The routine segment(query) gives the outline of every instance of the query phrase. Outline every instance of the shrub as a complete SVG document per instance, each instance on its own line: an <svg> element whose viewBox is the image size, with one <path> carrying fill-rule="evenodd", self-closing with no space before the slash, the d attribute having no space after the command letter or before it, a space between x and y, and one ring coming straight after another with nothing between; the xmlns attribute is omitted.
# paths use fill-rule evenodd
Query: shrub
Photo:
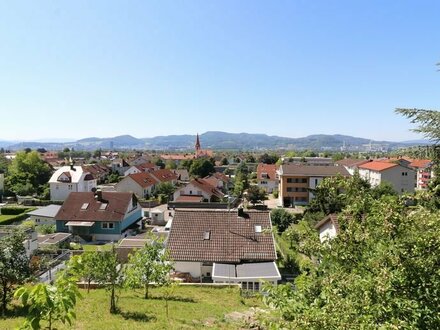
<svg viewBox="0 0 440 330"><path fill-rule="evenodd" d="M27 212L31 210L31 208L19 207L4 207L0 209L1 214L4 215L18 215Z"/></svg>

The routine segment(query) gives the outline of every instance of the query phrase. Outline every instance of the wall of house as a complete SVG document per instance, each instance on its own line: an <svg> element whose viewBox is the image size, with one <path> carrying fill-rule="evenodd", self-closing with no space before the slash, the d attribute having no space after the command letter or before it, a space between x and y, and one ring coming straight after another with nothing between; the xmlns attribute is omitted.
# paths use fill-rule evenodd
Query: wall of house
<svg viewBox="0 0 440 330"><path fill-rule="evenodd" d="M176 261L178 262L174 262L174 266L175 271L181 272L190 273L192 277L197 278L201 277L201 263L199 262L190 262Z"/></svg>
<svg viewBox="0 0 440 330"><path fill-rule="evenodd" d="M280 193L282 205L286 206L295 204L296 205L303 205L308 204L309 200L309 195L308 191L309 183L308 177L300 176L282 176L281 179L282 183L280 186Z"/></svg>
<svg viewBox="0 0 440 330"><path fill-rule="evenodd" d="M140 186L134 181L129 177L126 177L120 181L115 187L115 188L117 192L131 192L135 193L138 197L143 198L144 196L144 192L142 187Z"/></svg>
<svg viewBox="0 0 440 330"><path fill-rule="evenodd" d="M328 239L334 238L337 234L336 229L334 225L331 221L329 221L327 222L319 228L319 237L321 242L322 242Z"/></svg>
<svg viewBox="0 0 440 330"><path fill-rule="evenodd" d="M52 217L47 217L31 215L29 218L31 220L36 221L34 222L38 225L55 225L56 223L55 219Z"/></svg>
<svg viewBox="0 0 440 330"><path fill-rule="evenodd" d="M208 199L208 201L211 197L212 196L208 194L199 188L191 184L188 184L188 185L176 191L173 196L173 200L176 200L179 196L184 195L190 195L203 196L204 199Z"/></svg>
<svg viewBox="0 0 440 330"><path fill-rule="evenodd" d="M277 180L262 179L258 180L258 185L259 187L264 189L267 193L272 193L273 191L278 189L278 180Z"/></svg>
<svg viewBox="0 0 440 330"><path fill-rule="evenodd" d="M50 195L52 201L63 201L67 199L68 195L72 192L90 192L94 188L96 188L97 184L96 178L95 180L90 180L86 181L82 180L77 183L57 182L50 182Z"/></svg>
<svg viewBox="0 0 440 330"><path fill-rule="evenodd" d="M415 171L405 167L397 166L382 172L382 181L385 181L391 183L396 192L400 194L406 192L414 192L416 184Z"/></svg>

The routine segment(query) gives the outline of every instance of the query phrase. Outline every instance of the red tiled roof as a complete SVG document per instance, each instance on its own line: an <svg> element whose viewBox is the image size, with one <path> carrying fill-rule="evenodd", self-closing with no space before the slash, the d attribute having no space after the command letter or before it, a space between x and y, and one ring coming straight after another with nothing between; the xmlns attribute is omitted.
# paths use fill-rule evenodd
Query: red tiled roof
<svg viewBox="0 0 440 330"><path fill-rule="evenodd" d="M207 181L203 179L194 179L189 183L202 190L206 193L210 195L213 195L219 198L225 197L224 196L224 194L219 190L215 187L213 186Z"/></svg>
<svg viewBox="0 0 440 330"><path fill-rule="evenodd" d="M178 179L178 175L176 174L172 171L168 169L160 169L162 170L157 170L150 173L155 179L161 182L163 182L174 181Z"/></svg>
<svg viewBox="0 0 440 330"><path fill-rule="evenodd" d="M359 166L359 168L364 169L366 169L376 171L383 171L400 165L394 163L375 161L373 161L368 163Z"/></svg>
<svg viewBox="0 0 440 330"><path fill-rule="evenodd" d="M123 220L128 209L132 202L132 198L134 198L137 204L137 200L133 193L117 192L102 192L102 202L95 199L95 194L92 192L71 192L54 218L57 220L72 221L121 221ZM101 209L102 203L107 203L106 209ZM85 204L89 205L84 209Z"/></svg>
<svg viewBox="0 0 440 330"><path fill-rule="evenodd" d="M203 196L189 195L179 195L181 196L177 197L176 202L202 202L203 200Z"/></svg>
<svg viewBox="0 0 440 330"><path fill-rule="evenodd" d="M146 188L153 185L157 184L158 182L150 173L142 172L141 173L137 173L128 175L129 179L130 178L143 188Z"/></svg>
<svg viewBox="0 0 440 330"><path fill-rule="evenodd" d="M418 160L413 160L409 165L410 167L417 168L426 168L431 166L432 161L428 159L416 159Z"/></svg>
<svg viewBox="0 0 440 330"><path fill-rule="evenodd" d="M271 261L276 260L276 255L269 213L265 211L250 211L243 213L244 217L239 217L237 211L219 210L195 210L177 209L175 212L167 244L172 260L180 261L239 263L245 261ZM261 226L261 232L256 232L255 226Z"/></svg>
<svg viewBox="0 0 440 330"><path fill-rule="evenodd" d="M222 173L218 172L216 172L211 175L222 181L225 183L228 183L230 180L230 178L226 175Z"/></svg>
<svg viewBox="0 0 440 330"><path fill-rule="evenodd" d="M276 164L269 164L259 163L257 167L257 179L260 180L276 180L276 176L277 166ZM263 177L263 173L264 173L268 176L267 177Z"/></svg>

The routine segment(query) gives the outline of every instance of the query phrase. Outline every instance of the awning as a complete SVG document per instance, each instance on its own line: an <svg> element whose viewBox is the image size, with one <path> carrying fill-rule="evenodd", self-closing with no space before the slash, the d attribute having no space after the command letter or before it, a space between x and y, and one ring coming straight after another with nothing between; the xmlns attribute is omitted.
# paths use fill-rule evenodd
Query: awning
<svg viewBox="0 0 440 330"><path fill-rule="evenodd" d="M281 276L275 262L265 262L261 263L254 263L232 264L226 264L214 263L213 268L212 277L214 281L246 281L263 279L266 280L280 280Z"/></svg>
<svg viewBox="0 0 440 330"><path fill-rule="evenodd" d="M96 222L82 221L70 221L65 224L66 226L81 227L90 227L94 225L95 223Z"/></svg>

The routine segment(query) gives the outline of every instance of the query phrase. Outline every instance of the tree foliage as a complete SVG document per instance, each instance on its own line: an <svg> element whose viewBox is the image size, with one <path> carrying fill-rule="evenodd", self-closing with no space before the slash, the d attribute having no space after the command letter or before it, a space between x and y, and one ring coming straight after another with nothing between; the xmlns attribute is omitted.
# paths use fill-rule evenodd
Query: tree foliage
<svg viewBox="0 0 440 330"><path fill-rule="evenodd" d="M215 172L215 170L213 164L207 159L196 159L192 161L189 171L190 175L196 177L205 177L214 172Z"/></svg>
<svg viewBox="0 0 440 330"><path fill-rule="evenodd" d="M440 111L420 109L414 109L396 108L395 112L404 116L411 119L411 123L418 124L418 127L412 130L415 132L423 134L425 137L433 141L438 144L440 141Z"/></svg>
<svg viewBox="0 0 440 330"><path fill-rule="evenodd" d="M76 283L76 278L68 276L64 272L57 279L54 285L39 283L33 286L23 286L17 289L14 295L23 305L28 307L25 322L21 328L28 329L41 329L41 322L46 320L48 324L47 329L52 330L55 322L58 321L71 326L73 321L76 317L74 310L77 300L81 296Z"/></svg>
<svg viewBox="0 0 440 330"><path fill-rule="evenodd" d="M440 329L440 227L440 212L420 206L408 208L403 197L385 196L374 200L368 190L350 199L350 204L346 205L338 219L340 229L338 235L330 241L320 244L317 232L305 220L291 230L297 251L309 258L301 266L301 274L295 280L294 286L286 285L267 288L269 294L265 299L267 304L273 306L278 313L278 319L272 321L274 327L298 329Z"/></svg>
<svg viewBox="0 0 440 330"><path fill-rule="evenodd" d="M106 290L110 292L110 313L117 313L116 298L116 289L121 286L123 282L122 269L121 264L120 266L114 246L111 251L101 251L97 253L97 257L95 261L94 267L92 271L95 281L106 288Z"/></svg>
<svg viewBox="0 0 440 330"><path fill-rule="evenodd" d="M158 184L155 189L155 194L158 195L163 195L167 197L167 198L174 193L175 189L174 185L170 182L162 182Z"/></svg>
<svg viewBox="0 0 440 330"><path fill-rule="evenodd" d="M278 231L281 233L285 231L292 223L294 223L295 218L292 213L289 212L284 209L280 209L276 208L278 209L273 209L270 214L271 220L273 225L277 227Z"/></svg>
<svg viewBox="0 0 440 330"><path fill-rule="evenodd" d="M51 169L49 165L40 159L38 152L34 151L29 152L18 152L8 168L8 175L5 183L8 189L14 193L20 195L30 195L36 193L40 194L44 191L45 185L51 177Z"/></svg>
<svg viewBox="0 0 440 330"><path fill-rule="evenodd" d="M251 186L247 189L246 200L251 203L254 204L261 202L267 199L267 194L265 190L255 185L254 185L252 186Z"/></svg>
<svg viewBox="0 0 440 330"><path fill-rule="evenodd" d="M154 239L151 243L147 243L142 249L138 249L135 253L129 256L129 259L125 274L126 279L125 283L128 287L137 288L144 288L145 299L148 299L148 296L150 283L165 284L168 278L169 273L172 268L169 258L169 254L167 250L164 250L163 245Z"/></svg>
<svg viewBox="0 0 440 330"><path fill-rule="evenodd" d="M22 231L18 230L0 239L0 289L2 314L6 313L7 305L12 295L12 289L15 285L23 283L28 278L30 274L29 262L23 242L26 238L25 234Z"/></svg>

